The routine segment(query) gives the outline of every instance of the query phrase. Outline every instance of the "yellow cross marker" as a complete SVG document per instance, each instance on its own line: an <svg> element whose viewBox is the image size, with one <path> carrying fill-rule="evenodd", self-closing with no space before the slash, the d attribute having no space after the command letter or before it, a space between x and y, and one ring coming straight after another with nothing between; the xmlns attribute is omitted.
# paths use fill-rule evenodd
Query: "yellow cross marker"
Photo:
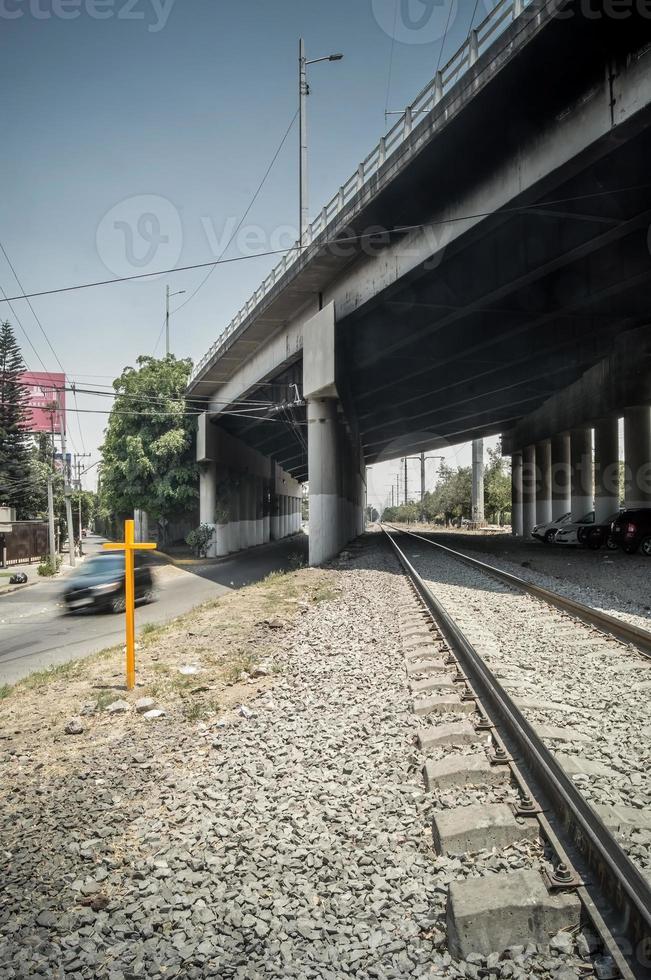
<svg viewBox="0 0 651 980"><path fill-rule="evenodd" d="M157 548L155 543L135 543L135 533L134 520L124 520L124 543L104 543L103 548L107 550L124 551L125 555L126 651L126 684L128 691L135 687L135 595L134 572L134 551L139 550L149 550Z"/></svg>

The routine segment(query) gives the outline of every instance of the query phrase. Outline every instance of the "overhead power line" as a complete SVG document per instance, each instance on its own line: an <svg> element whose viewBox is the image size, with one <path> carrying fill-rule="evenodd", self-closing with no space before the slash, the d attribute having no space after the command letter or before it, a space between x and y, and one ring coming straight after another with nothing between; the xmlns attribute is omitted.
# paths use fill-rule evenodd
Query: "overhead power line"
<svg viewBox="0 0 651 980"><path fill-rule="evenodd" d="M403 235L420 229L450 225L478 219L511 214L535 214L537 210L544 209L548 212L549 208L557 205L575 203L586 200L651 189L651 183L608 190L570 197L487 211L480 211L448 218L388 228L358 235L346 236L323 240L320 246L352 244L370 240L377 240L387 235ZM312 246L297 243L290 247L223 259L217 259L205 262L102 280L25 293L0 299L0 303L24 300L140 280L216 266L232 264L271 256L304 251ZM563 217L575 217L570 213L565 213ZM584 218L582 214L577 214L576 218ZM549 219L549 212L542 216Z"/></svg>

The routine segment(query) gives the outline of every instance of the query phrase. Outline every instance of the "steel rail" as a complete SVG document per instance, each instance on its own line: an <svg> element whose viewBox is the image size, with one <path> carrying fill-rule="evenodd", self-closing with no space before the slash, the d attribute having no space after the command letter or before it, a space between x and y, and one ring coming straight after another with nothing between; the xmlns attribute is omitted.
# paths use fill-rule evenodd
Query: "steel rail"
<svg viewBox="0 0 651 980"><path fill-rule="evenodd" d="M387 524L386 526L432 546L471 566L543 601L573 615L577 618L622 641L636 646L645 657L651 657L651 632L626 622L604 612L600 611L519 577L478 559L474 558L415 532L409 531Z"/></svg>
<svg viewBox="0 0 651 980"><path fill-rule="evenodd" d="M595 904L595 894L607 896L616 920L617 944L620 950L619 962L624 961L622 976L651 977L651 886L632 863L596 813L590 806L460 629L428 587L389 532L383 529L401 564L436 621L443 636L465 671L485 711L502 737L506 731L507 740L524 760L528 772L532 773L559 824L581 854L595 880L584 881L579 892L586 905Z"/></svg>

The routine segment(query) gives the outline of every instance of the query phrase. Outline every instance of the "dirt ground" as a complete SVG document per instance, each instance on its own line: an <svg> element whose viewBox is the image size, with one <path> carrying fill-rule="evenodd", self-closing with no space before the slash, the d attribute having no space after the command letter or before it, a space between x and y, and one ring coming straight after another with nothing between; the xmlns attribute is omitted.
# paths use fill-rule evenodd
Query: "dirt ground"
<svg viewBox="0 0 651 980"><path fill-rule="evenodd" d="M138 699L149 697L170 717L189 722L215 723L225 711L243 703L274 684L274 672L264 664L283 641L283 631L313 604L335 596L334 572L307 568L290 574L274 573L259 584L229 594L200 607L166 625L145 630L136 641L136 689L127 693L125 686L124 646L116 647L90 657L31 674L17 685L0 687L0 752L19 757L25 752L33 766L44 767L43 776L52 767L67 765L76 752L84 751L89 735L95 746L114 741L135 725L156 725L156 719L145 720L133 710L114 715L106 710L111 703L124 699L132 708ZM83 741L65 733L65 726L73 718L79 718L87 734Z"/></svg>

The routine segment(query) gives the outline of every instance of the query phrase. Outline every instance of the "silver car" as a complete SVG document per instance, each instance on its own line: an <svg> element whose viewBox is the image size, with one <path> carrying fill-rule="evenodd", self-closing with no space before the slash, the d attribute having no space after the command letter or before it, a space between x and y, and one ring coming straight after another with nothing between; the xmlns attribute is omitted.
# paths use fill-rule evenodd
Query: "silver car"
<svg viewBox="0 0 651 980"><path fill-rule="evenodd" d="M553 542L557 532L564 524L571 520L571 511L549 522L539 524L535 525L531 532L532 537L549 544Z"/></svg>

